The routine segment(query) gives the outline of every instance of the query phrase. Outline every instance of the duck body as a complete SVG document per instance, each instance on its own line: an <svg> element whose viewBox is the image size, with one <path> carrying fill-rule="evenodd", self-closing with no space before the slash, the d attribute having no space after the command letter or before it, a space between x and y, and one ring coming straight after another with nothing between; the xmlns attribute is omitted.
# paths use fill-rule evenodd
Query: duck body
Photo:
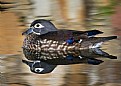
<svg viewBox="0 0 121 86"><path fill-rule="evenodd" d="M68 31L60 30L58 31L50 32L46 34L40 35L42 36L34 34L33 34L26 36L26 37L23 44L23 48L26 48L36 50L72 50L77 48L77 46L81 45L75 41L79 41L80 38L79 35L74 34L73 31Z"/></svg>
<svg viewBox="0 0 121 86"><path fill-rule="evenodd" d="M41 35L42 36L34 34L28 35L25 39L23 44L23 48L37 50L47 50L45 51L50 50L79 50L84 49L95 48L100 47L100 45L104 42L108 40L114 39L116 38L115 36L105 37L97 37L83 38L83 34L81 35L73 35L73 33L69 31L68 34L65 32L58 31L56 32L51 32L47 34ZM69 41L72 41L70 44ZM83 40L80 42L78 41ZM74 39L69 39L72 38ZM82 38L81 37L82 35Z"/></svg>
<svg viewBox="0 0 121 86"><path fill-rule="evenodd" d="M56 29L56 28L51 22L46 20L43 20L39 19L41 20L36 20L33 22L32 23L30 27L27 31L23 32L23 36L25 34L27 34L25 39L24 40L23 44L23 48L35 50L78 50L82 49L95 48L100 46L103 42L117 38L117 36L101 37L94 37L95 35L103 33L104 32L102 32L98 30L82 31L69 30L63 29Z"/></svg>

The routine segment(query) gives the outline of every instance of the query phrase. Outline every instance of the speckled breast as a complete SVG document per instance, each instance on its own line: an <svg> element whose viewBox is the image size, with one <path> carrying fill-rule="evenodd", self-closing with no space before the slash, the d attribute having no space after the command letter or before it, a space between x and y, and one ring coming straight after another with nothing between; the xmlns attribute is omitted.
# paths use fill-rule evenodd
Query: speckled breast
<svg viewBox="0 0 121 86"><path fill-rule="evenodd" d="M38 37L34 35L29 35L31 36L27 36L24 40L23 44L23 48L35 50L76 50L74 49L79 50L80 49L80 45L78 44L72 44L70 45L63 41L61 42L53 40L43 39L39 38L41 37L38 38Z"/></svg>

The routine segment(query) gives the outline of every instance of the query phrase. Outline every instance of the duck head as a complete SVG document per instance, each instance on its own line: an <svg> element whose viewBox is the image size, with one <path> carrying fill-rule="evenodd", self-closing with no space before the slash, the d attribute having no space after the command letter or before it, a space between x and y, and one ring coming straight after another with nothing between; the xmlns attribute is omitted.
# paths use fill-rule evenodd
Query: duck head
<svg viewBox="0 0 121 86"><path fill-rule="evenodd" d="M30 28L26 30L26 31L21 34L24 35L28 35L32 33L38 35L42 35L48 33L48 32L57 31L57 28L53 25L55 24L53 24L48 20L40 19L36 19L38 20L33 21L30 26Z"/></svg>
<svg viewBox="0 0 121 86"><path fill-rule="evenodd" d="M51 65L45 62L39 61L41 60L31 61L32 62L25 60L23 60L21 61L30 67L30 71L37 74L44 74L52 72L56 67L58 65Z"/></svg>

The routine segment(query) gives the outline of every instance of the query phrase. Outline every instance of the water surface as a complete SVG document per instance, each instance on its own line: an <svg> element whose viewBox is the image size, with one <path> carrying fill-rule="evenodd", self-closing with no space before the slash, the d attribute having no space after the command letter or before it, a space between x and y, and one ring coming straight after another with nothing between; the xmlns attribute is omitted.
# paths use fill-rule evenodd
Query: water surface
<svg viewBox="0 0 121 86"><path fill-rule="evenodd" d="M83 30L96 29L100 30L104 32L105 33L99 36L102 36L117 35L118 39L117 40L113 40L104 44L101 48L104 51L110 54L110 55L117 56L117 59L101 58L97 58L100 60L104 61L104 62L98 65L94 65L86 63L82 63L67 65L57 65L57 66L51 73L43 74L38 74L31 72L28 66L22 62L22 59L27 60L24 55L21 46L22 48L22 43L24 38L21 34L32 20L34 20L36 15L32 14L33 6L31 6L30 1L28 4L27 0L25 0L22 2L13 3L10 5L3 5L7 7L10 6L14 8L9 8L5 10L0 13L0 85L3 86L90 86L116 86L120 86L121 84L121 56L121 44L120 35L121 31L113 28L108 25L102 25L102 21L101 23L95 23L98 25L93 25L93 23L88 26L89 23L87 21L87 26L84 27L84 26L77 23L69 23L70 25L66 24L56 25L62 28L67 28L79 30L80 30L81 27ZM51 18L51 16L39 16L41 17L36 17L37 18ZM9 0L13 2L17 0ZM58 21L53 19L54 20L53 22Z"/></svg>

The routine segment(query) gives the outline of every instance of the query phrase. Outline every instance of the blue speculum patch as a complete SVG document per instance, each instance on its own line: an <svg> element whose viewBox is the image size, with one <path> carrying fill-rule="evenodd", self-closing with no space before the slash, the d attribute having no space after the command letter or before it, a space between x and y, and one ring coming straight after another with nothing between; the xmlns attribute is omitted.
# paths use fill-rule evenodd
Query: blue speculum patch
<svg viewBox="0 0 121 86"><path fill-rule="evenodd" d="M70 38L65 41L69 44L73 44L74 43L74 39L72 38Z"/></svg>
<svg viewBox="0 0 121 86"><path fill-rule="evenodd" d="M66 55L66 59L71 60L73 59L73 56L72 55L68 55L67 57Z"/></svg>

